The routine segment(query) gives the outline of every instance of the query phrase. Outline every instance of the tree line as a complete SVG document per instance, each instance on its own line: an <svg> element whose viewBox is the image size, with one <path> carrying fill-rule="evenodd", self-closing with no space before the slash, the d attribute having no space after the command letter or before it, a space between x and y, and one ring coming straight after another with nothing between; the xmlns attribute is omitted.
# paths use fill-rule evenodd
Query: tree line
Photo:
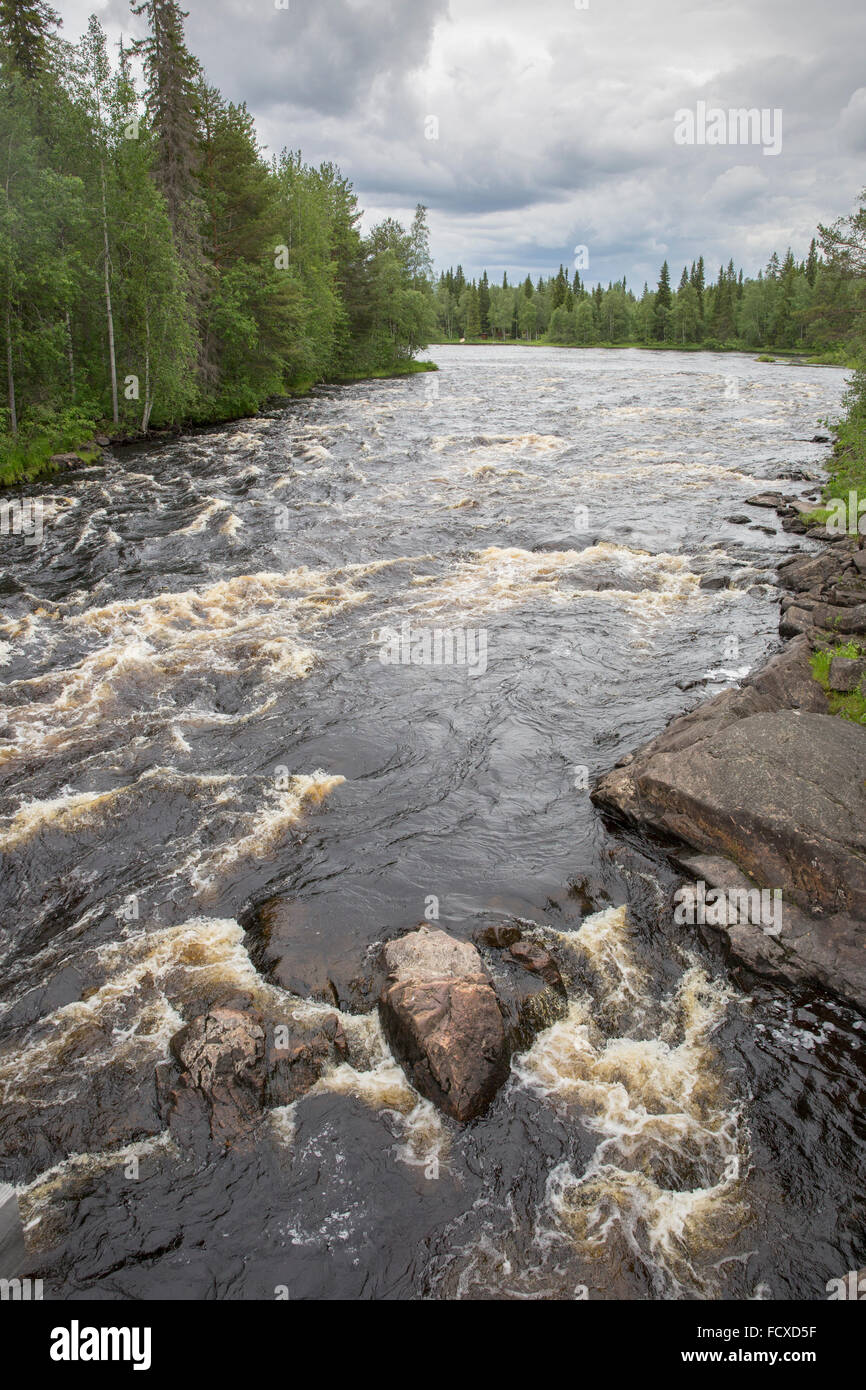
<svg viewBox="0 0 866 1390"><path fill-rule="evenodd" d="M331 162L312 168L292 149L266 160L248 109L221 96L185 43L184 13L174 0L142 0L131 7L147 24L146 36L112 52L95 15L77 45L61 39L59 17L45 0L0 0L0 330L5 388L0 427L5 443L37 433L82 435L98 421L123 434L184 421L202 422L252 413L267 399L312 384L404 369L436 330L426 210L419 205L410 228L388 218L364 236L352 185ZM132 67L144 75L139 88Z"/></svg>
<svg viewBox="0 0 866 1390"><path fill-rule="evenodd" d="M807 256L798 262L790 249L782 259L774 252L765 269L749 279L730 262L709 282L702 256L684 269L674 290L668 261L662 265L655 290L645 284L638 295L627 286L626 279L590 288L581 281L580 272L561 266L555 275L509 283L506 271L501 285L491 285L486 269L478 280L467 280L460 265L438 275L434 295L439 333L446 338L545 341L556 344L633 343L701 346L705 348L798 349L848 356L863 338L864 280L832 254L828 229L821 229L821 245L813 238Z"/></svg>

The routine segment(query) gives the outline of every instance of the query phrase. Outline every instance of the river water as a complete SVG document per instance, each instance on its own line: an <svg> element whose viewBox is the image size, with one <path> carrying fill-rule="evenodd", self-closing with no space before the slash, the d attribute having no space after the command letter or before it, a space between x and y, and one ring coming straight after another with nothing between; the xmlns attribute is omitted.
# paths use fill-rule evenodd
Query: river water
<svg viewBox="0 0 866 1390"><path fill-rule="evenodd" d="M43 500L44 540L0 539L0 824L3 981L0 1010L0 1179L17 1183L31 1260L50 1297L402 1298L826 1297L826 1281L864 1264L863 1096L866 1046L862 1021L833 999L737 982L716 954L670 920L671 871L649 846L609 832L589 802L586 783L680 712L756 665L777 640L772 561L803 543L743 499L793 468L819 466L825 449L809 441L842 398L844 373L740 357L493 347L435 348L439 374L325 390L258 419L147 445L28 493ZM440 926L462 937L506 919L553 948L569 976L569 1012L513 1061L510 1079L485 1117L461 1129L411 1090L384 1045L369 988L376 944L437 912ZM153 1077L183 1019L233 990L251 994L271 1016L310 1022L340 1006L351 1054L301 1100L264 1118L255 1148L204 1163L179 1150L160 1122ZM439 628L473 633L474 665L382 661L386 636ZM245 931L257 902L281 896L283 929L276 944ZM701 575L721 569L735 577L730 590L700 589Z"/></svg>

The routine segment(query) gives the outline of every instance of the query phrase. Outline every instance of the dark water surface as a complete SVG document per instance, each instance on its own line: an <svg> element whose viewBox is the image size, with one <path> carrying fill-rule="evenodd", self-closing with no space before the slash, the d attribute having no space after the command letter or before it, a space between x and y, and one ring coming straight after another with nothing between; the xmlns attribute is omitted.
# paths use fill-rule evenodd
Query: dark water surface
<svg viewBox="0 0 866 1390"><path fill-rule="evenodd" d="M584 784L682 710L760 662L776 638L773 560L802 544L743 499L793 466L816 467L825 451L809 441L843 393L844 373L728 356L493 348L437 348L438 375L323 391L272 416L149 446L31 493L45 499L43 544L0 538L0 803L2 990L0 994L0 1179L17 1183L32 1261L50 1297L367 1297L620 1297L824 1297L827 1280L864 1264L863 1115L866 1037L857 1017L829 999L740 986L667 910L673 877L646 847L610 835L589 803ZM385 1046L367 988L375 944L420 920L437 898L440 925L467 939L482 924L517 917L568 966L569 1015L540 1034L485 1117L460 1129L410 1089ZM154 1077L172 1035L206 998L248 991L271 1016L313 1022L339 1002L351 1053L307 1097L264 1118L255 1148L203 1164L178 1150L160 1122ZM424 628L470 629L487 643L485 668L382 663L382 635ZM251 904L279 892L292 904L278 960L243 930ZM735 575L731 590L700 590L701 575L720 568ZM773 536L727 518L748 515Z"/></svg>

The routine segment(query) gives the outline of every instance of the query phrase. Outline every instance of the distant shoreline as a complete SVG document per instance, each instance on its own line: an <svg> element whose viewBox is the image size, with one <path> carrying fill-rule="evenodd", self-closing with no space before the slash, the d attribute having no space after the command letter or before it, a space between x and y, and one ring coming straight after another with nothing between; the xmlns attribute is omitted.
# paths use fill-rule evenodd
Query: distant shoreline
<svg viewBox="0 0 866 1390"><path fill-rule="evenodd" d="M586 351L601 350L632 350L654 352L708 353L715 355L740 355L769 365L779 360L808 366L835 367L845 370L856 369L856 361L847 355L844 362L829 354L824 357L806 350L788 349L777 349L766 351L726 345L651 343L630 341L587 343L556 343L544 340L474 338L468 339L443 338L430 341L428 348L443 346L466 346L540 348Z"/></svg>

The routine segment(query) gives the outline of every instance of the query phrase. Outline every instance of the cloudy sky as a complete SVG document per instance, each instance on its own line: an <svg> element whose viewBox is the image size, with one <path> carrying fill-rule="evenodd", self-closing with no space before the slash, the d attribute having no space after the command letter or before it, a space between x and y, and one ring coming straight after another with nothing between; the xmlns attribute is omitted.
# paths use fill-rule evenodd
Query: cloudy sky
<svg viewBox="0 0 866 1390"><path fill-rule="evenodd" d="M683 264L703 253L712 272L730 257L753 274L775 249L803 254L817 224L850 210L866 180L866 7L863 0L551 0L188 0L187 40L213 82L232 100L247 100L265 146L300 148L308 162L333 159L356 185L368 223L388 214L407 220L419 200L428 206L436 266L462 263L467 273L547 273L574 260L576 246L588 249L590 282L626 276L634 287L656 280L661 260L669 259L675 283ZM765 155L762 144L676 144L676 113L697 112L700 101L712 109L755 108L781 112L781 151ZM143 32L125 0L58 0L67 39L78 38L90 12L97 12L112 38Z"/></svg>

